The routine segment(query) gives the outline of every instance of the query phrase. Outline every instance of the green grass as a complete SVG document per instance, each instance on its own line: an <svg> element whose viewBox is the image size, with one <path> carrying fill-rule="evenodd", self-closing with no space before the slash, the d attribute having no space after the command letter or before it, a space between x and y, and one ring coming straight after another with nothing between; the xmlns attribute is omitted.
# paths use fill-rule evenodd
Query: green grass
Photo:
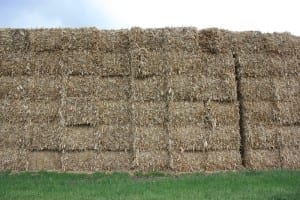
<svg viewBox="0 0 300 200"><path fill-rule="evenodd" d="M128 199L132 200L137 199L161 199L165 200L170 199L226 199L285 200L292 200L300 199L300 171L276 170L272 171L247 171L206 174L198 173L181 175L177 176L160 173L151 173L145 174L141 173L137 173L133 176L123 173L103 174L105 173L85 174L54 173L46 172L28 172L16 174L12 174L9 172L0 172L0 199L20 199L24 200L43 199L70 199L74 200L79 199Z"/></svg>

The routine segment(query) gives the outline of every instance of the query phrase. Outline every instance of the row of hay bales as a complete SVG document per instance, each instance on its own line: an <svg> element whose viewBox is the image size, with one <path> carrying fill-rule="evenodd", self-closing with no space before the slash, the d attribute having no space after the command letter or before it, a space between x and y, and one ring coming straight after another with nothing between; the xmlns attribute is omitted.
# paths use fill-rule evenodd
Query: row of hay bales
<svg viewBox="0 0 300 200"><path fill-rule="evenodd" d="M33 30L13 29L1 29L0 34L0 101L0 169L29 170L64 170L68 171L135 170L149 171L154 170L192 171L211 170L228 170L241 168L243 158L247 167L254 168L286 167L299 168L299 97L299 40L287 34L271 35L248 33L234 33L215 29L199 30L192 28L141 29L135 28L128 30L107 31L90 28L88 29L37 29ZM245 157L241 158L241 142L246 142L242 147L245 152ZM233 58L234 53L240 59ZM276 106L276 114L272 106Z"/></svg>

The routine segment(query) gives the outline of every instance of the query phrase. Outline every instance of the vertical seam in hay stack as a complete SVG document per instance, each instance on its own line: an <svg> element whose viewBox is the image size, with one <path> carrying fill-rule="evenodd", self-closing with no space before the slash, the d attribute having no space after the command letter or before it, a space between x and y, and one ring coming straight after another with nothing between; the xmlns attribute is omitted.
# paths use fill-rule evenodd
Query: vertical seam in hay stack
<svg viewBox="0 0 300 200"><path fill-rule="evenodd" d="M59 65L60 65L61 77L61 88L60 93L61 101L59 109L60 122L60 127L62 127L62 129L65 125L65 116L64 109L66 105L66 89L65 87L67 83L66 84L67 79L67 75L64 69L63 70L64 65L63 67L64 64L62 60L60 60ZM61 143L61 141L60 140L59 149L63 151L61 151L61 155L60 164L63 171L67 170L65 168L64 158L63 154L65 153L65 148Z"/></svg>
<svg viewBox="0 0 300 200"><path fill-rule="evenodd" d="M234 61L235 69L235 75L236 83L237 89L236 87L238 106L239 104L239 123L240 143L240 152L242 163L242 164L244 167L248 167L247 158L247 152L248 148L246 142L247 134L245 120L245 113L244 97L242 89L242 85L241 66L238 55L236 52L232 52Z"/></svg>
<svg viewBox="0 0 300 200"><path fill-rule="evenodd" d="M172 141L171 128L172 120L170 109L170 105L173 100L173 98L171 86L172 79L171 78L171 72L172 68L169 63L168 60L168 56L166 52L167 51L166 46L167 45L166 40L166 32L163 37L163 45L162 49L163 59L164 72L163 76L164 82L165 98L164 96L165 105L165 109L164 114L165 112L164 123L164 128L166 132L166 138L168 158L168 168L172 170L174 169L173 158L173 156L172 151L173 153L172 145Z"/></svg>

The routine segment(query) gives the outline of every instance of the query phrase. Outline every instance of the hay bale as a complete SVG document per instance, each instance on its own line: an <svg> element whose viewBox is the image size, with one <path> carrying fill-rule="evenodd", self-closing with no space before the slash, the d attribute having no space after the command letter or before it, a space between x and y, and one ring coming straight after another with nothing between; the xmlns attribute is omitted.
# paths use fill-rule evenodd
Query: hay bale
<svg viewBox="0 0 300 200"><path fill-rule="evenodd" d="M208 151L237 150L239 150L240 146L240 140L239 129L238 127L224 126L216 127L215 129L211 130L204 127L194 126L185 126L183 127L175 127L171 128L172 142L172 148L177 151L184 151L188 152L201 151L201 152Z"/></svg>
<svg viewBox="0 0 300 200"><path fill-rule="evenodd" d="M88 75L109 76L125 76L129 75L130 70L129 57L127 52L123 53L115 52L94 52L86 50L81 51L73 51L63 52L62 57L63 57L62 70L64 74L71 75Z"/></svg>
<svg viewBox="0 0 300 200"><path fill-rule="evenodd" d="M98 144L98 140L97 136L93 127L85 126L78 126L74 127L66 127L62 129L61 137L59 143L58 141L59 147L59 148L68 151L80 150L78 151L85 150L96 150L99 148Z"/></svg>
<svg viewBox="0 0 300 200"><path fill-rule="evenodd" d="M299 169L300 167L300 157L299 153L300 149L298 148L283 148L282 152L281 150L282 163L282 167L284 168L295 169Z"/></svg>
<svg viewBox="0 0 300 200"><path fill-rule="evenodd" d="M174 126L197 125L203 126L203 124L208 125L206 126L213 127L227 125L237 125L239 120L238 105L234 103L226 103L224 104L216 102L212 102L205 107L203 103L199 102L170 102L170 109L172 120Z"/></svg>
<svg viewBox="0 0 300 200"><path fill-rule="evenodd" d="M166 53L166 57L168 65L170 65L172 74L173 75L197 74L200 76L225 79L230 75L235 75L235 68L234 61L232 58L232 53L224 54L216 56L217 55L195 52L195 53L180 51L178 52L172 52Z"/></svg>
<svg viewBox="0 0 300 200"><path fill-rule="evenodd" d="M95 139L98 143L98 147L100 151L111 151L118 152L123 151L128 152L132 151L132 134L130 131L130 125L119 126L111 125L100 125L96 127L95 128L95 133L96 139Z"/></svg>
<svg viewBox="0 0 300 200"><path fill-rule="evenodd" d="M143 152L139 152L137 155L137 170L144 171L153 171L166 170L168 167L168 163L169 157L167 152L165 151L157 151L153 150L151 151Z"/></svg>
<svg viewBox="0 0 300 200"><path fill-rule="evenodd" d="M61 96L60 92L62 87L61 84L61 77L53 76L42 77L38 76L35 76L31 78L27 78L28 82L28 97L32 100L41 100L45 99L50 100L60 100Z"/></svg>
<svg viewBox="0 0 300 200"><path fill-rule="evenodd" d="M27 154L28 152L24 150L10 149L0 149L0 171L9 170L15 170L19 171L23 170L23 171L27 169L28 168L27 163Z"/></svg>
<svg viewBox="0 0 300 200"><path fill-rule="evenodd" d="M142 48L146 49L150 51L154 51L154 52L161 49L163 45L164 41L164 29L156 29L158 28L152 29L143 29L136 27L135 27L130 30L129 34L130 48L133 50L138 48Z"/></svg>
<svg viewBox="0 0 300 200"><path fill-rule="evenodd" d="M208 171L227 170L234 170L241 169L242 167L241 156L239 150L232 150L230 151L214 151L208 152L208 154L206 166L206 170Z"/></svg>
<svg viewBox="0 0 300 200"><path fill-rule="evenodd" d="M125 101L97 101L96 104L98 111L99 115L98 122L99 124L110 125L117 125L115 126L122 125L126 125L130 123L129 108L129 102Z"/></svg>
<svg viewBox="0 0 300 200"><path fill-rule="evenodd" d="M246 123L251 124L259 124L261 123L267 125L267 124L271 125L279 122L278 109L277 107L276 109L276 102L263 101L255 102L248 101L244 101L245 109L244 113L247 120Z"/></svg>
<svg viewBox="0 0 300 200"><path fill-rule="evenodd" d="M43 170L52 170L50 171L56 170L60 170L62 169L61 162L61 153L55 152L42 151L40 152L36 151L38 152L29 152L28 155L28 170L32 170L36 171Z"/></svg>
<svg viewBox="0 0 300 200"><path fill-rule="evenodd" d="M20 149L25 147L26 143L26 134L25 125L27 124L18 124L3 122L0 127L0 149L6 150L4 149L20 148Z"/></svg>
<svg viewBox="0 0 300 200"><path fill-rule="evenodd" d="M102 52L114 52L125 53L128 51L129 45L129 30L125 29L122 29L118 30L102 30L100 31L99 46L99 50Z"/></svg>
<svg viewBox="0 0 300 200"><path fill-rule="evenodd" d="M160 103L154 102L145 102L141 103L137 102L134 102L133 108L134 122L136 126L145 126L162 125L164 121L166 105L164 102L158 102Z"/></svg>
<svg viewBox="0 0 300 200"><path fill-rule="evenodd" d="M194 52L198 50L199 49L198 42L199 37L197 29L193 27L183 27L181 28L166 28L163 30L164 38L164 44L163 48L168 51L181 51Z"/></svg>
<svg viewBox="0 0 300 200"><path fill-rule="evenodd" d="M167 150L167 135L166 130L162 127L158 126L154 126L152 127L137 127L134 129L135 133L135 142L136 150L140 152L153 151Z"/></svg>
<svg viewBox="0 0 300 200"><path fill-rule="evenodd" d="M284 126L286 127L281 127L279 128L280 134L280 139L281 147L288 148L300 148L300 127L298 126Z"/></svg>
<svg viewBox="0 0 300 200"><path fill-rule="evenodd" d="M270 78L261 78L257 77L259 78L242 78L241 83L242 88L241 88L244 98L248 101L262 101L260 100L267 101L288 101L292 98L296 98L299 97L300 91L300 83L297 79L296 77Z"/></svg>
<svg viewBox="0 0 300 200"><path fill-rule="evenodd" d="M248 131L249 129L248 135L246 139L247 146L248 146L252 149L256 150L260 149L261 150L269 150L276 149L280 148L280 134L281 136L280 128L274 126L254 125L250 125Z"/></svg>
<svg viewBox="0 0 300 200"><path fill-rule="evenodd" d="M63 170L66 171L109 171L116 170L120 171L123 170L128 170L130 165L131 160L130 158L130 154L125 152L103 152L98 154L92 151L85 151L81 152L70 152L64 153L62 154L62 158Z"/></svg>
<svg viewBox="0 0 300 200"><path fill-rule="evenodd" d="M250 148L247 152L246 160L247 166L250 169L265 169L280 168L281 165L280 156L279 150L250 150Z"/></svg>
<svg viewBox="0 0 300 200"><path fill-rule="evenodd" d="M52 51L62 50L62 34L64 30L65 29L33 29L31 30L30 31L29 37L30 45L30 50L35 52Z"/></svg>
<svg viewBox="0 0 300 200"><path fill-rule="evenodd" d="M234 101L237 99L236 88L236 82L235 78L233 74L228 74L227 78L223 79L200 76L192 74L187 75L173 76L172 79L171 85L174 95L174 101L205 101L209 100L222 101Z"/></svg>
<svg viewBox="0 0 300 200"><path fill-rule="evenodd" d="M104 78L96 76L82 77L84 76L71 76L67 78L65 88L67 98L68 97L83 97L92 96L97 97L98 100L125 100L129 98L129 79L125 77L106 77Z"/></svg>
<svg viewBox="0 0 300 200"><path fill-rule="evenodd" d="M240 148L240 139L239 126L232 126L228 125L230 126L219 126L207 132L208 136L207 145L206 149L210 151L230 151L237 150L237 152Z"/></svg>
<svg viewBox="0 0 300 200"><path fill-rule="evenodd" d="M272 77L291 76L298 76L300 73L300 69L298 60L297 56L292 56L292 55L284 57L283 57L279 55L275 55L263 53L257 53L253 54L241 53L243 54L239 54L239 61L241 68L241 73L243 77L267 77L274 76Z"/></svg>
<svg viewBox="0 0 300 200"><path fill-rule="evenodd" d="M204 171L205 169L207 158L207 154L203 152L193 152L195 153L187 152L173 152L174 171L181 172L187 172L200 171Z"/></svg>
<svg viewBox="0 0 300 200"><path fill-rule="evenodd" d="M278 117L280 124L287 125L295 125L300 124L300 98L292 98L294 99L290 99L290 101L284 101L277 103L278 111Z"/></svg>
<svg viewBox="0 0 300 200"><path fill-rule="evenodd" d="M161 76L165 71L164 56L160 50L154 51L150 51L147 49L143 48L139 48L137 49L131 50L130 55L131 53L131 64L133 67L133 74L135 78L141 79L150 77L155 76Z"/></svg>
<svg viewBox="0 0 300 200"><path fill-rule="evenodd" d="M164 101L165 99L166 94L164 83L165 81L161 78L163 77L159 77L153 76L155 77L150 77L145 79L139 80L135 80L134 79L132 88L134 97L133 97L135 101L142 101L140 102L149 101Z"/></svg>
<svg viewBox="0 0 300 200"><path fill-rule="evenodd" d="M10 52L16 52L21 51L23 52L27 51L30 45L29 36L30 34L28 30L24 29L1 29L0 32L0 43L1 49L0 53L5 52L3 51Z"/></svg>
<svg viewBox="0 0 300 200"><path fill-rule="evenodd" d="M63 116L65 121L65 125L68 126L77 125L93 125L97 124L98 120L98 114L99 110L96 105L95 100L94 98L85 98L69 97L65 99L65 106L61 109L63 109Z"/></svg>
<svg viewBox="0 0 300 200"><path fill-rule="evenodd" d="M111 152L107 151L109 152L103 152L99 153L97 157L95 170L98 171L129 171L132 158L131 160L131 153L123 152Z"/></svg>
<svg viewBox="0 0 300 200"><path fill-rule="evenodd" d="M56 151L61 149L60 145L61 141L61 137L63 136L63 130L58 123L52 123L42 122L40 123L27 123L26 126L27 141L28 145L27 144L26 149L33 151L40 150L47 150Z"/></svg>
<svg viewBox="0 0 300 200"><path fill-rule="evenodd" d="M233 51L231 50L233 38L232 33L229 32L224 30L213 28L208 29L198 30L198 45L202 52L213 54L223 54L230 53Z"/></svg>
<svg viewBox="0 0 300 200"><path fill-rule="evenodd" d="M19 99L28 97L28 93L29 87L28 82L29 82L27 77L14 77L4 76L0 76L0 86L1 84L0 91L0 99Z"/></svg>

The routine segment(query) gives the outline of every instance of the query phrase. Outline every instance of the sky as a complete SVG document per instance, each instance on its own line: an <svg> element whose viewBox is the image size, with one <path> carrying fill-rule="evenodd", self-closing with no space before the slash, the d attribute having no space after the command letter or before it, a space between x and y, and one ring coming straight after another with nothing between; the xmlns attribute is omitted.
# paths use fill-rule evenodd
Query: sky
<svg viewBox="0 0 300 200"><path fill-rule="evenodd" d="M264 32L288 32L300 36L300 6L299 0L198 0L0 0L0 27L23 28L48 28L71 27L96 27L100 29L116 29L136 27L149 28L172 27L193 26L199 29L214 27L235 31L239 31L256 30Z"/></svg>

